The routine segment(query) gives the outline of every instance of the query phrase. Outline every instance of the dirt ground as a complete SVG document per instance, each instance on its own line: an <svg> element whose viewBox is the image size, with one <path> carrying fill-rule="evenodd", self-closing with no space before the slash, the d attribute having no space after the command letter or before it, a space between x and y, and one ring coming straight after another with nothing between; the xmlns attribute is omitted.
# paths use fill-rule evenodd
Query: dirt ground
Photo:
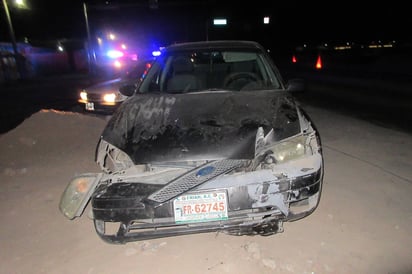
<svg viewBox="0 0 412 274"><path fill-rule="evenodd" d="M325 160L325 177L320 205L313 214L299 221L285 224L283 233L267 237L231 236L220 233L211 233L167 238L116 245L105 243L95 233L92 221L86 215L70 222L59 211L58 206L60 197L69 180L78 173L99 171L93 160L97 140L106 122L104 118L78 113L43 110L32 115L16 128L0 137L0 171L2 178L0 185L0 243L0 274L59 273L111 274L116 273L190 273L235 273L239 274L292 273L365 273L412 274L412 135L386 129L365 122L315 108L307 108L322 136Z"/></svg>

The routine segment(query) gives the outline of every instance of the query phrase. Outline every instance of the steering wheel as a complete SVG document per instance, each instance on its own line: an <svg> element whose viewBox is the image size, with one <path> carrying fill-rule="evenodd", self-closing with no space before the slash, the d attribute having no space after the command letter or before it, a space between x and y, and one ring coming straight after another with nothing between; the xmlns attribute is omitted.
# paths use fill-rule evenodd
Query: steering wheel
<svg viewBox="0 0 412 274"><path fill-rule="evenodd" d="M251 82L256 82L258 81L258 77L254 73L244 72L238 72L230 74L225 78L224 83L224 87L229 88L233 88L239 91L242 87Z"/></svg>

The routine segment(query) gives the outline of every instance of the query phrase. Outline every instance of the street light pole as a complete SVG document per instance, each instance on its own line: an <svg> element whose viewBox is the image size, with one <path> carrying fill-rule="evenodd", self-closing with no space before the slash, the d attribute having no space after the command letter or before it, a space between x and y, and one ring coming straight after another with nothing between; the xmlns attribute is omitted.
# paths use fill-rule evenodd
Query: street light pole
<svg viewBox="0 0 412 274"><path fill-rule="evenodd" d="M3 0L3 4L6 15L7 20L9 29L9 31L12 43L14 54L16 57L17 59L18 52L17 45L16 41L13 27L9 11L8 7L7 2L6 0Z"/></svg>
<svg viewBox="0 0 412 274"><path fill-rule="evenodd" d="M13 48L14 57L16 62L16 65L20 78L26 78L25 71L23 58L24 57L19 54L16 41L14 30L12 23L11 18L8 7L7 0L3 0L3 4L6 15L11 40Z"/></svg>
<svg viewBox="0 0 412 274"><path fill-rule="evenodd" d="M86 2L83 2L83 10L85 21L87 36L87 48L86 48L88 60L89 69L89 73L94 74L96 73L95 68L96 63L95 56L94 52L92 48L92 42L90 30L89 22L87 5Z"/></svg>

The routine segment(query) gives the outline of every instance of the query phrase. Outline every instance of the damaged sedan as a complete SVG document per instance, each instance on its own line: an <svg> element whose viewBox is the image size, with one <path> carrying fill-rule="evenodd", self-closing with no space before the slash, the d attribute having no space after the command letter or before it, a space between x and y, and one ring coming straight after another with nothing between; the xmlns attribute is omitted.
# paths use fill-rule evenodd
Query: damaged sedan
<svg viewBox="0 0 412 274"><path fill-rule="evenodd" d="M63 215L71 220L81 216L88 208L97 233L105 242L118 243L207 232L221 232L233 235L270 235L283 232L283 223L301 219L314 212L320 201L324 171L324 166L320 136L310 117L294 99L293 92L303 89L302 81L285 81L267 51L259 44L253 41L206 41L175 44L163 49L140 84L122 90L128 97L116 111L108 122L97 143L95 159L101 173L88 173L73 177L62 194L59 207Z"/></svg>

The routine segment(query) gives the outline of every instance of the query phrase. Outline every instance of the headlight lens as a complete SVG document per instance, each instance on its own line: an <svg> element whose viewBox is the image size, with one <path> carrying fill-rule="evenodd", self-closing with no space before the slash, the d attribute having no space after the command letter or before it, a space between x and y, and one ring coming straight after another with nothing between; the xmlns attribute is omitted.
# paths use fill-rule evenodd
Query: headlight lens
<svg viewBox="0 0 412 274"><path fill-rule="evenodd" d="M80 92L80 98L85 101L87 101L88 97L87 96L87 92L83 90L83 91Z"/></svg>
<svg viewBox="0 0 412 274"><path fill-rule="evenodd" d="M69 219L73 219L81 215L90 197L100 178L97 174L83 174L83 175L73 178L67 186L61 197L59 208L62 214Z"/></svg>
<svg viewBox="0 0 412 274"><path fill-rule="evenodd" d="M278 143L268 148L265 152L266 156L264 160L266 164L276 163L278 164L293 160L301 157L307 153L309 148L306 142L308 137L300 135L295 137Z"/></svg>
<svg viewBox="0 0 412 274"><path fill-rule="evenodd" d="M103 96L103 100L108 103L114 103L116 99L116 94L114 93L108 93Z"/></svg>

